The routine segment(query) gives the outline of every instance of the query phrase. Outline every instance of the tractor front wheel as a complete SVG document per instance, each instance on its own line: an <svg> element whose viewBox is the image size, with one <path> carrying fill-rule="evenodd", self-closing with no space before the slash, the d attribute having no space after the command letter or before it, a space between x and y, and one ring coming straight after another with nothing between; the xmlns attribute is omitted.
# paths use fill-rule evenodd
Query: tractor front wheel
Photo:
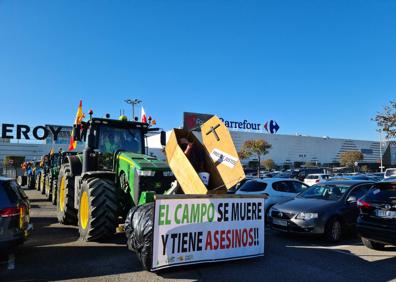
<svg viewBox="0 0 396 282"><path fill-rule="evenodd" d="M77 221L77 212L74 208L74 182L73 184L74 179L71 175L71 170L69 164L64 164L61 168L58 179L59 186L57 190L57 216L59 223L63 224L67 224L76 225Z"/></svg>
<svg viewBox="0 0 396 282"><path fill-rule="evenodd" d="M119 206L115 183L111 180L93 177L92 178L83 179L79 197L78 222L80 236L83 241L98 241L110 237L115 233L118 221Z"/></svg>

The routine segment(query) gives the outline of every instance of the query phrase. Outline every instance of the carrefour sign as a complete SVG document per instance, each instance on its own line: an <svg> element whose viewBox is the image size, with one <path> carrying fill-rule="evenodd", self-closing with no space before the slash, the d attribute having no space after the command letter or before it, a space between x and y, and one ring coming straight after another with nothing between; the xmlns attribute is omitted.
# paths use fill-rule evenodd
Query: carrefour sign
<svg viewBox="0 0 396 282"><path fill-rule="evenodd" d="M222 118L220 118L227 128L231 129L244 130L260 131L265 130L269 133L274 134L278 131L280 127L279 126L274 120L271 120L263 124L261 123L254 123L247 121L249 120L239 121L229 121Z"/></svg>
<svg viewBox="0 0 396 282"><path fill-rule="evenodd" d="M239 121L235 121L225 120L223 117L219 119L224 123L226 127L232 130L262 131L264 130L272 134L276 134L280 127L275 120L270 120L264 123L260 123L250 122L247 120ZM201 125L212 117L214 115L207 114L184 112L184 129L189 130L198 130Z"/></svg>

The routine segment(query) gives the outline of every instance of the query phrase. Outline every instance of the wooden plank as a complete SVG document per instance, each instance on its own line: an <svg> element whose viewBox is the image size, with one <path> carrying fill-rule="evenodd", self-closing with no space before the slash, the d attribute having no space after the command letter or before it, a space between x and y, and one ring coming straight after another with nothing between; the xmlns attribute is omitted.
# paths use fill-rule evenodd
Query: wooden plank
<svg viewBox="0 0 396 282"><path fill-rule="evenodd" d="M231 136L228 129L217 116L214 116L201 126L201 131L203 143L210 158L211 163L215 166L216 173L212 176L216 177L218 174L221 181L215 181L217 185L221 183L228 189L234 186L246 177Z"/></svg>
<svg viewBox="0 0 396 282"><path fill-rule="evenodd" d="M207 194L208 190L207 189L201 180L199 176L182 150L178 144L178 139L181 135L185 135L188 133L181 130L173 130L170 136L167 144L165 150L168 162L168 163L178 182L182 189L185 194Z"/></svg>

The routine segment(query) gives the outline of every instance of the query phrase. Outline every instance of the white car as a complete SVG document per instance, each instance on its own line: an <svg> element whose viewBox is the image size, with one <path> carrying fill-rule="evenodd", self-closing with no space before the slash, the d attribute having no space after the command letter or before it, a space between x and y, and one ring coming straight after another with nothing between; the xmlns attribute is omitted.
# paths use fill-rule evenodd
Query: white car
<svg viewBox="0 0 396 282"><path fill-rule="evenodd" d="M384 179L396 177L396 168L388 168L387 170L386 168L384 175Z"/></svg>
<svg viewBox="0 0 396 282"><path fill-rule="evenodd" d="M265 216L273 205L286 201L293 198L298 194L309 187L305 184L295 179L275 178L266 178L260 179L250 180L246 182L236 191L235 195L245 195L262 194L268 197L265 201Z"/></svg>
<svg viewBox="0 0 396 282"><path fill-rule="evenodd" d="M310 174L304 179L304 183L310 186L311 186L318 183L324 182L330 179L330 175L324 174Z"/></svg>

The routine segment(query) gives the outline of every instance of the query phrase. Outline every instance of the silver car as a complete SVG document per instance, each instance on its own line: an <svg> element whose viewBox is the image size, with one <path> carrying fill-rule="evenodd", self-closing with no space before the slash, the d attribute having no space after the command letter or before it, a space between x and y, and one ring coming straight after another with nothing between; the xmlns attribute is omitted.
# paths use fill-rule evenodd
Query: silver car
<svg viewBox="0 0 396 282"><path fill-rule="evenodd" d="M264 179L260 179L250 180L245 183L237 190L235 194L239 195L243 194L245 195L260 194L265 195L268 197L265 201L265 214L267 218L269 209L274 205L288 200L294 198L298 194L308 188L309 186L300 181L295 179L273 178L266 178Z"/></svg>

